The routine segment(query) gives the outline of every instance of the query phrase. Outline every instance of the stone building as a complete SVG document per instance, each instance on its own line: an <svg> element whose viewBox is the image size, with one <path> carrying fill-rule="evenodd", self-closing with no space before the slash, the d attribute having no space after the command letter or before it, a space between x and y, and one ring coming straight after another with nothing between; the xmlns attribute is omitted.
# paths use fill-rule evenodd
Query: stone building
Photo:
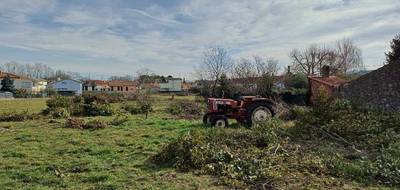
<svg viewBox="0 0 400 190"><path fill-rule="evenodd" d="M336 76L330 76L330 68L327 66L323 66L321 76L308 76L309 84L309 97L310 97L309 101L312 105L315 101L321 91L323 90L329 97L334 96L338 96L340 93L342 87L347 81L340 78Z"/></svg>
<svg viewBox="0 0 400 190"><path fill-rule="evenodd" d="M108 84L110 91L117 92L129 93L136 92L138 90L138 86L136 82L132 81L118 80L112 80L114 81L109 81Z"/></svg>
<svg viewBox="0 0 400 190"><path fill-rule="evenodd" d="M400 111L400 63L392 63L384 66L376 70L362 76L355 80L351 81L343 86L341 90L341 94L343 98L371 107L381 109L387 111Z"/></svg>
<svg viewBox="0 0 400 190"><path fill-rule="evenodd" d="M110 86L108 85L108 81L100 80L85 80L83 84L83 91L87 92L87 91L91 92L92 91L110 91Z"/></svg>

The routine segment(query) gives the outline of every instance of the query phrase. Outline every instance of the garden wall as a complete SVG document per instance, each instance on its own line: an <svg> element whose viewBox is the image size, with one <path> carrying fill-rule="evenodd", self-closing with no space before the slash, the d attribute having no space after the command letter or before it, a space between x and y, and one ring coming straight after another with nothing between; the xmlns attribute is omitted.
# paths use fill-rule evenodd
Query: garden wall
<svg viewBox="0 0 400 190"><path fill-rule="evenodd" d="M373 107L387 111L400 111L400 64L388 64L372 72L362 76L359 78L350 82L343 86L341 94L344 98L368 106Z"/></svg>

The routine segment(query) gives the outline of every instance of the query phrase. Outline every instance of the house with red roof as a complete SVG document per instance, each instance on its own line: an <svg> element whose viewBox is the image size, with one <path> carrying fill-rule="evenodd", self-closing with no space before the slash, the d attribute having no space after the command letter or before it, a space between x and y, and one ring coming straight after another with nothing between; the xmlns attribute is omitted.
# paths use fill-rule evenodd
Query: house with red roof
<svg viewBox="0 0 400 190"><path fill-rule="evenodd" d="M31 90L32 92L33 84L33 80L26 77L21 76L11 73L5 72L0 70L0 81L7 76L9 76L14 82L14 88L17 89L23 89L30 92ZM1 89L1 84L0 87Z"/></svg>
<svg viewBox="0 0 400 190"><path fill-rule="evenodd" d="M309 98L310 103L314 103L319 94L323 91L329 96L337 96L340 94L341 88L349 81L347 81L336 76L330 76L330 70L329 66L324 66L322 69L321 76L308 76L309 86L309 90L310 100Z"/></svg>
<svg viewBox="0 0 400 190"><path fill-rule="evenodd" d="M138 85L137 83L133 81L118 80L108 81L108 85L110 89L110 91L117 92L125 92L123 93L136 92L138 89Z"/></svg>
<svg viewBox="0 0 400 190"><path fill-rule="evenodd" d="M110 91L110 86L108 85L108 81L100 80L86 80L83 85L83 90L86 91Z"/></svg>

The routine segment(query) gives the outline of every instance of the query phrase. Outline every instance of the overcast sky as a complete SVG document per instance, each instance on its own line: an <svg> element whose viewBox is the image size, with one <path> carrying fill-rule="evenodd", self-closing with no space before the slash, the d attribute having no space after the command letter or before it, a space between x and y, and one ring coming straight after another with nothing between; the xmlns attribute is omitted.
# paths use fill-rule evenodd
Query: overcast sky
<svg viewBox="0 0 400 190"><path fill-rule="evenodd" d="M351 38L363 51L364 63L368 69L374 69L382 65L385 58L384 53L388 50L390 41L400 30L400 0L394 0L246 0L84 0L0 0L0 63L15 61L23 63L43 63L53 67L103 77L111 75L134 74L138 69L148 68L157 73L192 78L193 69L201 60L202 53L207 47L220 46L227 48L234 58L254 56L273 57L279 60L282 68L291 63L288 54L292 48L303 48L312 43L325 43L329 45L342 38Z"/></svg>

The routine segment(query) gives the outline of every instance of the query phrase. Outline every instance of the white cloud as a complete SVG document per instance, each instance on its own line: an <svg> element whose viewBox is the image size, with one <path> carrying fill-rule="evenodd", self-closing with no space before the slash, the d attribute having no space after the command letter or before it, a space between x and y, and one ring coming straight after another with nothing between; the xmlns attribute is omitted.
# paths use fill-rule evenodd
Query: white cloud
<svg viewBox="0 0 400 190"><path fill-rule="evenodd" d="M0 21L11 22L21 23L26 22L27 18L26 17L39 11L52 9L54 5L54 0L31 0L27 1L9 0L3 0L1 1L0 2Z"/></svg>
<svg viewBox="0 0 400 190"><path fill-rule="evenodd" d="M75 5L67 8L58 7L54 8L54 1L36 0L36 4L28 4L22 9L17 8L20 3L0 2L0 19L12 17L20 24L7 24L7 29L0 29L0 45L10 47L34 49L38 50L71 52L81 54L94 60L89 64L95 64L95 60L112 59L120 66L111 69L119 72L146 67L162 74L183 74L191 71L194 65L201 60L202 51L209 46L218 45L231 49L234 57L248 57L256 54L278 58L282 64L286 64L290 62L288 55L292 48L303 48L314 42L323 43L330 43L343 38L351 38L363 49L366 64L373 65L384 60L384 53L387 49L388 42L395 32L400 30L399 12L400 2L396 0L375 1L371 0L340 1L336 0L316 1L291 1L287 0L273 1L235 1L221 0L217 2L212 0L199 0L185 1L177 7L172 8L164 8L153 4L144 10L133 7L99 7L88 8ZM29 22L27 16L48 8L55 9L51 21L62 26L50 27L38 26Z"/></svg>

